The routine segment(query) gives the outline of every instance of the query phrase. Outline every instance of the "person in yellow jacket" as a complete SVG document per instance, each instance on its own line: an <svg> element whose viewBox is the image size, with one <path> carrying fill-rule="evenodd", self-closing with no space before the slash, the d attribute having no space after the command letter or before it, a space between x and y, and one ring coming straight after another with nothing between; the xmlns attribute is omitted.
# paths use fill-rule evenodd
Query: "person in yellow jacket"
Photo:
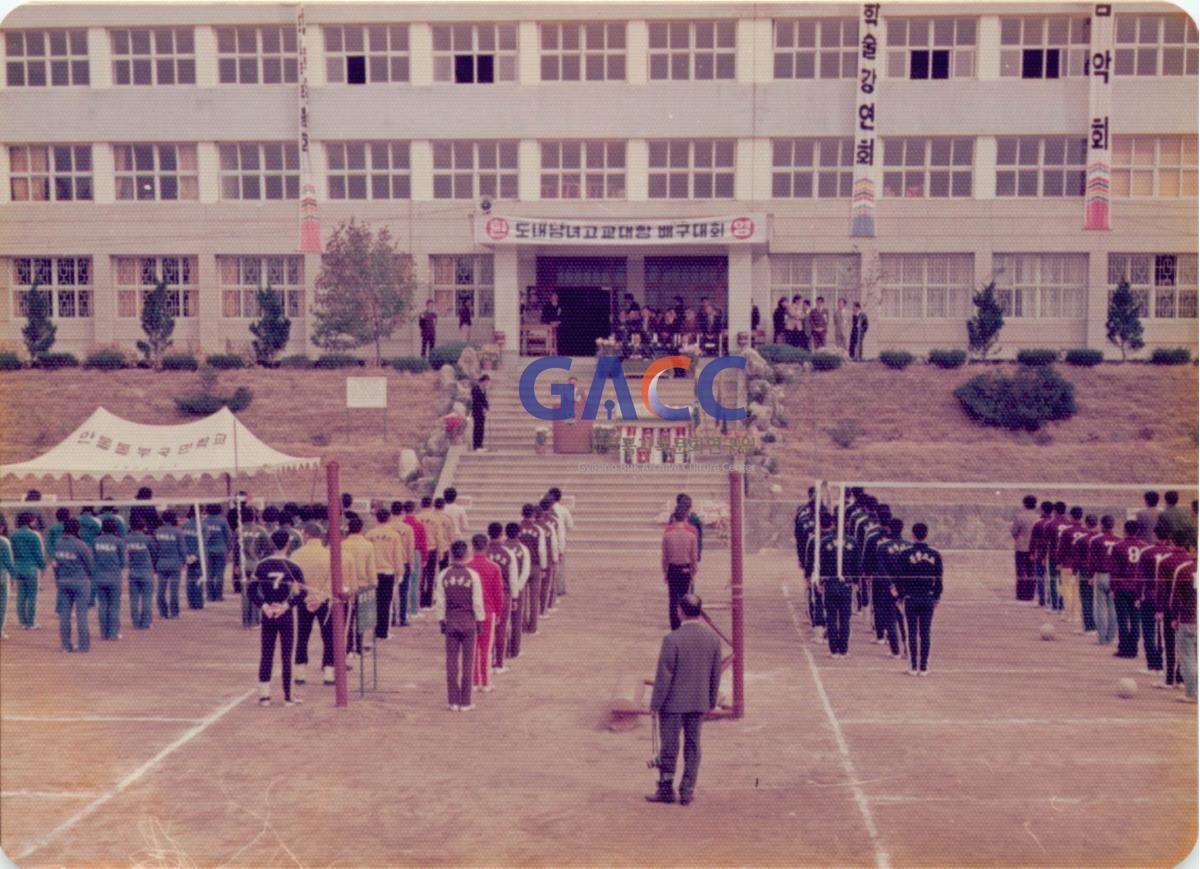
<svg viewBox="0 0 1200 869"><path fill-rule="evenodd" d="M376 615L375 636L377 640L387 640L392 599L397 575L403 575L407 555L400 535L391 522L391 511L381 507L375 514L378 524L364 535L373 546L377 573Z"/></svg>
<svg viewBox="0 0 1200 869"><path fill-rule="evenodd" d="M452 519L444 513L444 501L440 498L434 500L427 496L422 499L422 509L415 517L425 525L428 554L421 579L419 602L421 608L433 607L434 580L443 561L449 558L450 547L454 540L454 531Z"/></svg>
<svg viewBox="0 0 1200 869"><path fill-rule="evenodd" d="M410 581L413 577L413 560L416 556L416 540L414 528L405 521L406 512L404 502L394 501L391 505L389 522L392 528L400 537L405 557L403 563L397 567L397 585L391 621L393 625L406 626L408 618L407 604L409 593Z"/></svg>
<svg viewBox="0 0 1200 869"><path fill-rule="evenodd" d="M363 650L362 636L357 627L358 612L358 594L365 589L375 587L378 572L376 564L375 548L363 534L363 521L356 513L347 513L347 536L341 544L343 583L343 592L348 601L349 613L347 621L347 659L361 655Z"/></svg>
<svg viewBox="0 0 1200 869"><path fill-rule="evenodd" d="M322 671L324 684L334 684L334 663L331 610L331 552L322 542L323 530L319 524L309 521L302 527L303 545L291 554L290 559L302 570L307 595L298 609L298 623L293 682L305 685L309 642L314 622L318 625L322 642Z"/></svg>

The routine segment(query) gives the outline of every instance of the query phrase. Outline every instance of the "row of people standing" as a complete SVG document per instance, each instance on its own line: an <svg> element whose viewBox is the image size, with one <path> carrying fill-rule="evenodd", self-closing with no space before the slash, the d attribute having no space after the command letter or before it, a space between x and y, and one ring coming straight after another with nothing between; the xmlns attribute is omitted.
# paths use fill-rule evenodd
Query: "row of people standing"
<svg viewBox="0 0 1200 869"><path fill-rule="evenodd" d="M817 296L815 306L797 294L790 298L780 297L773 313L773 342L787 344L804 350L821 351L828 345L829 333L833 331L833 346L855 360L863 359L863 347L869 326L868 316L858 301L851 308L845 298L838 299L836 311L827 310L823 296Z"/></svg>

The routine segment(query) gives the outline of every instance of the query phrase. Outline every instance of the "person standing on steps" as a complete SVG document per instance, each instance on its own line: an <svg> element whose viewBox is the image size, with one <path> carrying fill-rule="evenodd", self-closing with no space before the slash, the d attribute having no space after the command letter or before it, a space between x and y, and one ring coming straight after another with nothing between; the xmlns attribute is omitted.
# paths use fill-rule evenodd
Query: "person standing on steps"
<svg viewBox="0 0 1200 869"><path fill-rule="evenodd" d="M428 299L425 308L418 319L421 342L420 357L427 357L436 344L436 332L437 314L435 310L435 304L433 299Z"/></svg>
<svg viewBox="0 0 1200 869"><path fill-rule="evenodd" d="M486 392L490 381L489 375L483 374L471 387L471 411L473 424L472 445L473 451L482 452L488 451L483 445L485 432L486 416L489 406Z"/></svg>

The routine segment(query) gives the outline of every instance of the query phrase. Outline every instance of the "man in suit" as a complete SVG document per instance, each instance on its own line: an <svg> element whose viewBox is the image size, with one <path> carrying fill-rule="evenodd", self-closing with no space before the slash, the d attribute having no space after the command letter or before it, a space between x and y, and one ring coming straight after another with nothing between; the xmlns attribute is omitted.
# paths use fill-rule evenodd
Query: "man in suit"
<svg viewBox="0 0 1200 869"><path fill-rule="evenodd" d="M681 728L684 735L684 773L680 783L679 804L686 805L692 801L700 763L700 731L702 717L717 704L722 665L721 644L716 634L699 622L703 604L698 596L686 593L678 604L684 623L663 638L650 708L658 715L662 749L657 762L660 775L657 792L646 797L649 802L675 803L674 776Z"/></svg>
<svg viewBox="0 0 1200 869"><path fill-rule="evenodd" d="M471 411L473 423L472 444L473 451L486 452L486 448L483 446L485 429L486 417L489 406L486 394L490 379L487 374L483 374L471 387Z"/></svg>

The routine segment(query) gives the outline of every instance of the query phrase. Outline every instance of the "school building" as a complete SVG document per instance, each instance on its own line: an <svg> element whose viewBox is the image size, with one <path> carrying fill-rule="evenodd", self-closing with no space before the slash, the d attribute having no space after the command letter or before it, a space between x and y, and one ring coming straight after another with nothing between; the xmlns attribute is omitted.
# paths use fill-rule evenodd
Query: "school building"
<svg viewBox="0 0 1200 869"><path fill-rule="evenodd" d="M1105 347L1106 303L1117 280L1128 279L1142 305L1148 346L1197 346L1197 27L1180 9L1168 3L643 3L47 5L18 7L0 27L0 346L20 345L23 295L34 282L52 291L61 351L138 341L143 293L159 279L168 282L177 319L175 346L210 353L248 348L259 286L282 292L293 324L290 352L314 355L312 305L322 258L316 245L301 245L302 197L311 188L322 237L349 218L388 228L411 260L415 309L436 300L440 341L458 337L458 308L472 312L471 338L488 340L499 331L512 352L553 289L572 333L560 332L559 352L588 356L627 296L657 308L708 297L725 313L731 350L757 307L767 339L779 297L861 301L871 319L866 351L964 346L972 292L994 278L1007 310L1003 347ZM417 352L416 323L401 327L385 348L390 356Z"/></svg>

